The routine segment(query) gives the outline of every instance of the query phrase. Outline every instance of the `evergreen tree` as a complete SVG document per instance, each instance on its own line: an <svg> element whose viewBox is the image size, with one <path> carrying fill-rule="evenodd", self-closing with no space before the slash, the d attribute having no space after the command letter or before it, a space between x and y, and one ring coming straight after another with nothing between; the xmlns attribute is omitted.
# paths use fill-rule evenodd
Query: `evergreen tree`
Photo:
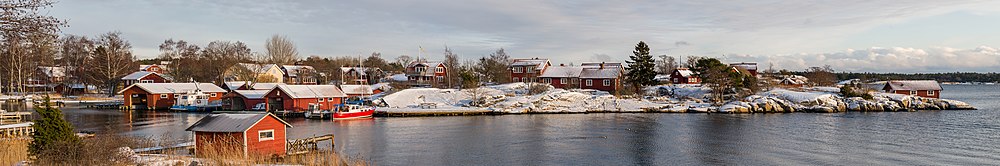
<svg viewBox="0 0 1000 166"><path fill-rule="evenodd" d="M35 110L41 117L41 119L35 120L32 126L35 130L32 136L32 141L29 145L28 153L40 160L61 159L71 159L74 157L68 157L64 156L58 157L49 155L63 155L72 154L62 150L69 150L82 145L78 137L74 134L72 125L64 119L61 110L51 106L50 98L46 97L44 106L36 106Z"/></svg>
<svg viewBox="0 0 1000 166"><path fill-rule="evenodd" d="M656 85L657 83L654 78L656 74L655 67L655 61L649 51L649 47L641 40L635 47L634 55L630 56L630 60L625 62L628 63L628 72L626 75L626 79L633 87L637 92L641 91L641 86Z"/></svg>

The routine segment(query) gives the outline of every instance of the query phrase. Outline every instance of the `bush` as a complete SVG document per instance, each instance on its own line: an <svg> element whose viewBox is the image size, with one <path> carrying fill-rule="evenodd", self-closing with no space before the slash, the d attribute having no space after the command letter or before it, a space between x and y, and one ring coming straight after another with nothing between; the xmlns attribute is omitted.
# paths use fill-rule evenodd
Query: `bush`
<svg viewBox="0 0 1000 166"><path fill-rule="evenodd" d="M844 86L840 88L841 94L845 97L862 97L862 98L867 100L871 100L874 98L871 94L866 91L862 89L850 86Z"/></svg>
<svg viewBox="0 0 1000 166"><path fill-rule="evenodd" d="M73 126L67 121L63 117L61 110L52 107L51 104L43 104L42 106L38 106L34 109L42 118L37 120L33 124L34 131L32 135L32 141L29 145L28 152L38 160L44 160L56 162L61 162L53 160L70 159L76 158L80 154L70 153L76 148L80 148L81 144L79 139L73 131ZM50 98L47 97L43 100L47 103L50 103ZM56 156L65 156L72 155L69 157L53 157Z"/></svg>

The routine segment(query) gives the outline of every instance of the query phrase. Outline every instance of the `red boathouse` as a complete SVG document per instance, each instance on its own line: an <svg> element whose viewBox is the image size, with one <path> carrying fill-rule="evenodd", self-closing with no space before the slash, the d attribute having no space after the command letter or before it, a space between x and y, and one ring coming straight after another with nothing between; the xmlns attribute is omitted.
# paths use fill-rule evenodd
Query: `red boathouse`
<svg viewBox="0 0 1000 166"><path fill-rule="evenodd" d="M215 114L209 115L201 119L185 130L194 132L195 154L198 157L203 157L207 155L223 155L240 154L245 157L254 156L278 156L285 155L287 147L286 134L286 128L291 128L291 125L272 114L268 113L261 114Z"/></svg>
<svg viewBox="0 0 1000 166"><path fill-rule="evenodd" d="M348 96L339 88L335 85L286 85L282 84L267 92L264 97L268 111L280 111L303 112L309 110L309 106L314 105L321 110L333 110L336 105L343 103L343 99Z"/></svg>
<svg viewBox="0 0 1000 166"><path fill-rule="evenodd" d="M931 98L940 98L940 91L943 89L937 81L933 80L893 80L891 81L887 81L883 88L884 91L888 93L893 93L900 94L917 96Z"/></svg>

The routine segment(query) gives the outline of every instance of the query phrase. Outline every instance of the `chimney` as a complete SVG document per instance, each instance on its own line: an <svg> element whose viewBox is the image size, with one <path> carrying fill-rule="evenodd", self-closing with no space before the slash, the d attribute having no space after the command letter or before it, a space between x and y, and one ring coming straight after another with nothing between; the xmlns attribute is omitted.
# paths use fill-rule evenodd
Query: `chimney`
<svg viewBox="0 0 1000 166"><path fill-rule="evenodd" d="M566 64L561 64L559 65L564 67L565 65Z"/></svg>
<svg viewBox="0 0 1000 166"><path fill-rule="evenodd" d="M605 62L601 62L600 67L600 69L604 69L605 65Z"/></svg>
<svg viewBox="0 0 1000 166"><path fill-rule="evenodd" d="M536 57L533 59L537 60L540 58Z"/></svg>

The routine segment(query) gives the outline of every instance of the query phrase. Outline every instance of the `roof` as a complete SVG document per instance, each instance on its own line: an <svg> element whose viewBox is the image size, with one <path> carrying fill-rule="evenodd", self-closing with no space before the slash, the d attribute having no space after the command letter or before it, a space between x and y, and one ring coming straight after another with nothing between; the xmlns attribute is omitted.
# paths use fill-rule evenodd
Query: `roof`
<svg viewBox="0 0 1000 166"><path fill-rule="evenodd" d="M589 67L598 67L602 64L604 64L606 66L617 66L622 67L622 63L614 62L584 62L583 64L582 62L580 66Z"/></svg>
<svg viewBox="0 0 1000 166"><path fill-rule="evenodd" d="M546 64L549 64L549 59L544 59L535 58L531 59L514 59L511 65L512 66L535 66L536 71L537 70L541 70L545 68Z"/></svg>
<svg viewBox="0 0 1000 166"><path fill-rule="evenodd" d="M688 69L684 68L679 68L675 70L680 76L685 77L690 77L694 75L694 72Z"/></svg>
<svg viewBox="0 0 1000 166"><path fill-rule="evenodd" d="M341 88L345 94L347 94L368 95L373 94L373 90L372 86L366 85L341 85Z"/></svg>
<svg viewBox="0 0 1000 166"><path fill-rule="evenodd" d="M199 89L203 92L225 92L227 91L211 83L148 83L137 83L129 86L118 92L121 93L131 88L135 87L140 88L150 93L155 94L183 93L190 92Z"/></svg>
<svg viewBox="0 0 1000 166"><path fill-rule="evenodd" d="M883 89L898 90L942 90L942 88L938 82L934 80L895 80L891 81L888 81Z"/></svg>
<svg viewBox="0 0 1000 166"><path fill-rule="evenodd" d="M278 85L282 84L284 83L254 83L253 89L258 90L268 90L272 89ZM224 86L225 86L231 90L239 89L239 88L243 86L248 82L244 81L232 81L228 82L224 82Z"/></svg>
<svg viewBox="0 0 1000 166"><path fill-rule="evenodd" d="M315 71L315 70L312 66L294 65L282 65L282 68L286 75L289 76L298 76L298 74L302 71Z"/></svg>
<svg viewBox="0 0 1000 166"><path fill-rule="evenodd" d="M283 124L287 127L292 127L290 124L270 113L265 113L261 114L212 114L205 117L196 122L188 128L185 131L211 132L244 132L260 121L269 116L274 118Z"/></svg>
<svg viewBox="0 0 1000 166"><path fill-rule="evenodd" d="M121 80L138 80L144 78L149 75L152 74L158 75L159 76L167 80L173 80L173 78L167 75L162 74L154 72L142 71L138 71L133 73L132 73L121 78Z"/></svg>
<svg viewBox="0 0 1000 166"><path fill-rule="evenodd" d="M581 73L585 67L579 66L549 66L543 74L538 77L542 77L561 78L570 77L580 77Z"/></svg>
<svg viewBox="0 0 1000 166"><path fill-rule="evenodd" d="M265 89L267 90L234 90L233 93L235 93L245 97L245 98L252 99L263 99L266 94L271 90L269 89Z"/></svg>
<svg viewBox="0 0 1000 166"><path fill-rule="evenodd" d="M421 65L431 67L436 67L442 65L442 63L440 62L411 62L410 65L407 66L407 68L414 67L418 65ZM421 73L408 73L412 75L430 76L434 76L434 75L436 71L434 68L427 68L429 69L425 70Z"/></svg>
<svg viewBox="0 0 1000 166"><path fill-rule="evenodd" d="M271 90L280 90L284 92L292 98L316 98L339 97L346 97L348 96L335 85L288 85L282 84Z"/></svg>
<svg viewBox="0 0 1000 166"><path fill-rule="evenodd" d="M45 76L50 77L64 77L65 75L65 68L61 67L53 67L39 66L38 68Z"/></svg>
<svg viewBox="0 0 1000 166"><path fill-rule="evenodd" d="M352 71L360 75L366 75L368 71L379 72L382 70L378 68L368 67L342 67L340 68L342 73L352 72Z"/></svg>
<svg viewBox="0 0 1000 166"><path fill-rule="evenodd" d="M742 69L749 70L757 70L758 66L757 63L749 62L743 62L739 63L731 63L730 66L744 68Z"/></svg>
<svg viewBox="0 0 1000 166"><path fill-rule="evenodd" d="M580 78L617 78L621 75L623 71L622 68L618 67L606 67L604 68L585 68L581 71Z"/></svg>

